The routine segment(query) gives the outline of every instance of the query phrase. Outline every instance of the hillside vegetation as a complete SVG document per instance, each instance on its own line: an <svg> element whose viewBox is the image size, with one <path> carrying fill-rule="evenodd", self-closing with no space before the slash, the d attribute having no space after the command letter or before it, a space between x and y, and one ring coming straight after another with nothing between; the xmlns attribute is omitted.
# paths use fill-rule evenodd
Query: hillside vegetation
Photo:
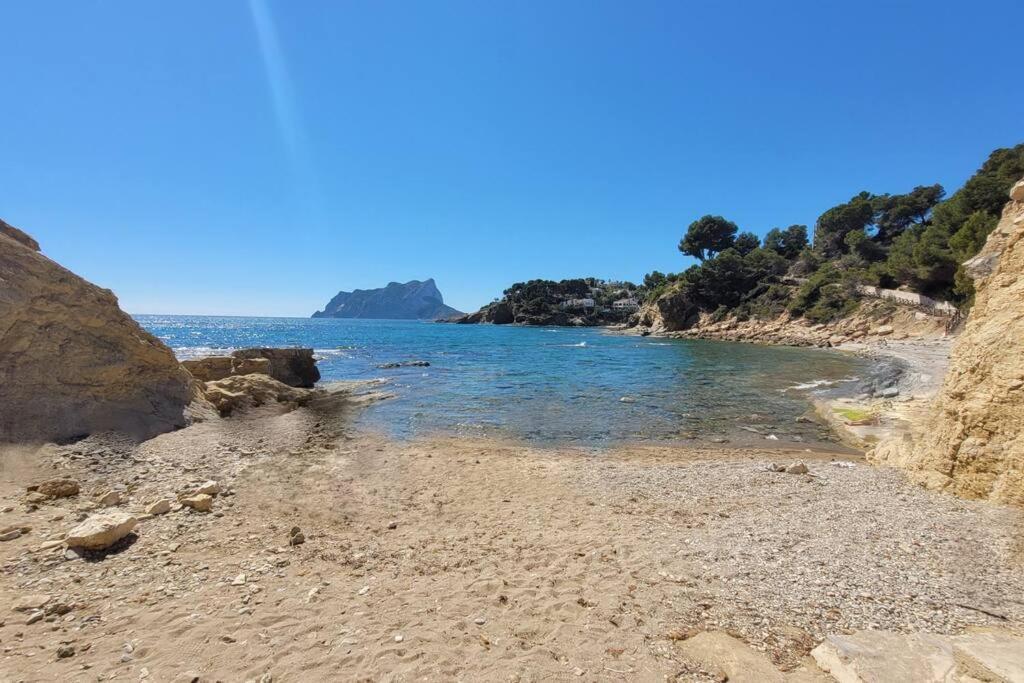
<svg viewBox="0 0 1024 683"><path fill-rule="evenodd" d="M590 326L624 322L633 310L618 310L614 307L615 301L628 300L642 290L637 285L627 282L608 282L595 278L577 278L558 281L538 279L513 284L503 292L503 296L474 313L454 320L460 323L481 323L539 325L563 325Z"/></svg>
<svg viewBox="0 0 1024 683"><path fill-rule="evenodd" d="M678 274L649 273L644 279L647 302L654 302L680 322L701 312L740 318L776 317L786 311L814 322L826 322L847 314L857 307L857 285L872 285L887 288L904 288L963 306L969 305L974 291L960 264L977 254L997 222L1011 186L1024 175L1024 143L1011 148L995 150L962 188L945 200L945 190L940 184L920 185L905 194L874 194L865 190L820 215L811 232L804 224L771 229L762 240L723 217L707 215L691 223L677 248L701 262Z"/></svg>

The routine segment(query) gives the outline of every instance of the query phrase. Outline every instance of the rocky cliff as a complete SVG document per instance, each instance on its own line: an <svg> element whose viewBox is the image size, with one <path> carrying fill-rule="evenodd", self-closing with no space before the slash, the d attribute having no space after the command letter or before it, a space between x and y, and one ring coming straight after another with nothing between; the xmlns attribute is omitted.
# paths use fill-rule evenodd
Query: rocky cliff
<svg viewBox="0 0 1024 683"><path fill-rule="evenodd" d="M976 298L964 330L953 348L949 371L928 419L904 438L879 445L868 457L874 462L908 469L912 477L930 488L943 489L966 497L983 498L1024 506L1024 276L1024 181L1015 184L1000 221L979 254L964 264L976 287Z"/></svg>
<svg viewBox="0 0 1024 683"><path fill-rule="evenodd" d="M425 281L414 280L403 284L392 282L383 288L368 290L341 291L326 305L324 309L313 314L314 318L414 319L425 320L434 320L463 315L460 311L444 304L443 297L432 278Z"/></svg>
<svg viewBox="0 0 1024 683"><path fill-rule="evenodd" d="M113 293L87 282L39 253L37 242L23 232L0 221L0 441L39 441L64 439L104 430L118 430L142 439L186 424L186 410L197 389L191 377L179 364L170 350L121 310Z"/></svg>

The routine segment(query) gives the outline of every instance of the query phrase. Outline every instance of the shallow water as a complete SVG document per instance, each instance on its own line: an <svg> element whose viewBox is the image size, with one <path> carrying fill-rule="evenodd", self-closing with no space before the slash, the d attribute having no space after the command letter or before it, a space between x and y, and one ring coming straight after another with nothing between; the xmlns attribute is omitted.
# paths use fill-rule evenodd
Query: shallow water
<svg viewBox="0 0 1024 683"><path fill-rule="evenodd" d="M772 445L811 444L831 440L822 426L796 421L809 410L809 394L855 384L870 373L864 360L836 352L698 340L673 340L615 335L595 328L534 328L399 321L183 316L136 316L140 323L167 343L181 359L252 346L302 346L315 348L324 381L388 377L395 399L374 405L358 418L363 425L399 437L436 433L456 433L558 443L602 444L622 441L715 440ZM428 361L431 366L382 369L377 365L414 360Z"/></svg>

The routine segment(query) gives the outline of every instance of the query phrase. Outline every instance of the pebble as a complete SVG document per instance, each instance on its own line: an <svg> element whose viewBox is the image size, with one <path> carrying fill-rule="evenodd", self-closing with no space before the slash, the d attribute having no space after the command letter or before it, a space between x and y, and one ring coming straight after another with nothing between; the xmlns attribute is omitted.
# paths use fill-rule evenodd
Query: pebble
<svg viewBox="0 0 1024 683"><path fill-rule="evenodd" d="M479 617L473 620L476 625L483 625L486 623L486 619L482 617Z"/></svg>
<svg viewBox="0 0 1024 683"><path fill-rule="evenodd" d="M56 654L58 659L73 657L75 654L75 648L70 645L63 645L57 648Z"/></svg>
<svg viewBox="0 0 1024 683"><path fill-rule="evenodd" d="M394 642L399 643L403 642L404 640L404 636L400 634L398 634L394 636Z"/></svg>

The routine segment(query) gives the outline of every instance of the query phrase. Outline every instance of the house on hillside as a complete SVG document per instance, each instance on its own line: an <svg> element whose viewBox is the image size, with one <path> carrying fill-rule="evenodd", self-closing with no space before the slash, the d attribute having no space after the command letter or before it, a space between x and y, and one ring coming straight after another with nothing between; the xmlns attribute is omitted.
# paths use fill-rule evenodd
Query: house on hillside
<svg viewBox="0 0 1024 683"><path fill-rule="evenodd" d="M612 305L613 310L621 312L633 312L639 310L639 304L636 298L628 297L613 302Z"/></svg>
<svg viewBox="0 0 1024 683"><path fill-rule="evenodd" d="M596 304L595 299L591 298L574 298L563 301L560 306L564 310L581 310L594 309Z"/></svg>

